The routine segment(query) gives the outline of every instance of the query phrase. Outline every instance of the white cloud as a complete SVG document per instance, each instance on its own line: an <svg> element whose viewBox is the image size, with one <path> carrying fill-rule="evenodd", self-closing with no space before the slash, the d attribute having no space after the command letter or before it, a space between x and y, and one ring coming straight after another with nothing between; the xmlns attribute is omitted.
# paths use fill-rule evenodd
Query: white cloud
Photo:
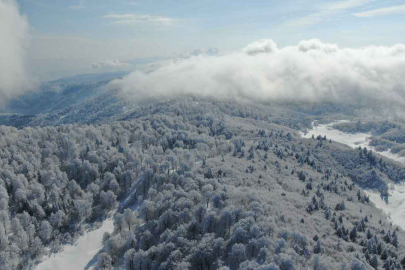
<svg viewBox="0 0 405 270"><path fill-rule="evenodd" d="M345 10L357 7L362 6L366 4L370 3L370 0L347 0L345 1L338 1L324 4L323 6L322 4L322 9L327 10Z"/></svg>
<svg viewBox="0 0 405 270"><path fill-rule="evenodd" d="M29 78L26 68L26 49L28 30L29 26L25 16L20 15L17 3L13 0L0 0L0 105L4 104L8 100L21 94L27 90L32 82Z"/></svg>
<svg viewBox="0 0 405 270"><path fill-rule="evenodd" d="M85 7L85 5L84 0L80 0L78 4L79 5L73 5L68 7L68 9L77 10L86 8Z"/></svg>
<svg viewBox="0 0 405 270"><path fill-rule="evenodd" d="M298 18L292 20L286 23L288 26L297 27L305 27L317 24L323 21L331 18L335 15L347 10L358 7L362 6L370 2L372 0L347 0L345 1L336 1L323 4L317 7L317 11L308 15Z"/></svg>
<svg viewBox="0 0 405 270"><path fill-rule="evenodd" d="M142 4L140 2L132 1L134 2L129 2L128 5L136 6L140 6Z"/></svg>
<svg viewBox="0 0 405 270"><path fill-rule="evenodd" d="M307 40L301 41L298 45L298 50L303 52L307 52L313 50L317 51L322 51L326 53L333 53L338 51L339 49L337 45L335 44L329 44L321 42L319 39L310 39L312 40Z"/></svg>
<svg viewBox="0 0 405 270"><path fill-rule="evenodd" d="M103 18L110 19L113 21L113 24L135 24L148 22L149 23L154 23L167 25L171 24L174 20L171 18L160 16L146 15L126 14L122 14L110 13L112 14L104 15Z"/></svg>
<svg viewBox="0 0 405 270"><path fill-rule="evenodd" d="M251 43L242 51L249 55L255 55L263 53L270 53L277 52L278 48L277 49L277 44L273 41L268 39L264 39Z"/></svg>
<svg viewBox="0 0 405 270"><path fill-rule="evenodd" d="M49 8L49 6L42 3L38 1L30 0L23 0L26 2L31 3L38 6L45 8Z"/></svg>
<svg viewBox="0 0 405 270"><path fill-rule="evenodd" d="M405 13L405 5L398 5L400 6L395 6L377 9L372 10L363 12L353 13L354 16L359 17L368 17L366 18L377 16L382 16L396 14L400 14Z"/></svg>
<svg viewBox="0 0 405 270"><path fill-rule="evenodd" d="M113 81L109 87L119 89L126 98L131 97L135 99L169 97L185 94L214 97L226 99L245 99L257 101L278 100L306 101L367 102L371 105L375 102L397 102L405 106L405 45L398 45L390 47L383 47L371 46L358 49L341 49L337 45L323 43L316 39L303 41L297 45L278 49L275 43L271 40L254 42L241 51L217 57L203 55L186 59L166 62L154 70L145 72L137 71L122 79Z"/></svg>
<svg viewBox="0 0 405 270"><path fill-rule="evenodd" d="M124 63L117 60L107 60L105 61L94 63L90 66L93 68L106 68L104 67L111 68L126 68L131 66L132 65L128 63Z"/></svg>
<svg viewBox="0 0 405 270"><path fill-rule="evenodd" d="M75 5L71 6L69 6L68 9L77 10L86 8L84 7L86 6Z"/></svg>

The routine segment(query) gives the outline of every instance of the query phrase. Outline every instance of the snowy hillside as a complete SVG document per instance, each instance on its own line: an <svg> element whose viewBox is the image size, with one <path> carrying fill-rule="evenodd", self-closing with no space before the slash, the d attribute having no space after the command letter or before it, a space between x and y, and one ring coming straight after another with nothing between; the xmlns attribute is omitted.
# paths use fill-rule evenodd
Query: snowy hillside
<svg viewBox="0 0 405 270"><path fill-rule="evenodd" d="M389 197L380 196L380 193L373 191L366 191L371 201L375 204L377 208L382 209L388 216L391 221L405 230L405 184L391 184L389 187ZM348 122L344 120L325 124L316 125L312 124L313 128L308 130L307 133L301 133L303 137L309 138L313 136L319 136L317 135L325 136L329 139L345 144L353 148L366 147L375 151L375 147L369 145L371 134L363 133L345 133L332 127L336 124ZM405 164L405 158L392 153L389 149L388 151L377 152L381 155L398 162Z"/></svg>
<svg viewBox="0 0 405 270"><path fill-rule="evenodd" d="M314 116L282 104L272 106L188 97L140 104L123 114L116 114L119 105L101 96L95 98L99 103L90 100L64 109L74 114L62 114L73 123L80 117L85 120L98 119L94 124L61 125L31 128L0 127L0 199L4 203L0 215L6 224L0 227L0 243L15 243L0 246L1 266L6 269L36 269L36 263L40 269L68 267L87 267L136 269L143 268L176 269L177 264L182 269L221 269L220 264L232 269L299 269L322 265L325 270L351 266L401 265L405 234L390 224L390 220L370 202L371 197L360 187L387 191L391 183L400 183L405 177L405 167L358 146L366 143L366 136L345 135L322 126L315 132L329 132L336 140L318 136L302 138L298 131L304 127L310 128ZM101 229L90 232L84 231L105 218L115 210L114 221L107 221ZM350 139L355 148L350 148L337 142L340 136ZM50 119L59 111L41 116ZM63 248L46 260L48 253ZM378 255L379 249L387 251Z"/></svg>

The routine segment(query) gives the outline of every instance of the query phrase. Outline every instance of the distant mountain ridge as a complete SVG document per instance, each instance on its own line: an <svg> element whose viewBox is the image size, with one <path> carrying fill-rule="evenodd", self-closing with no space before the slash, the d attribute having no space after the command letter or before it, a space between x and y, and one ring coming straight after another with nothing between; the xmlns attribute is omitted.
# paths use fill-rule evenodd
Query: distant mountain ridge
<svg viewBox="0 0 405 270"><path fill-rule="evenodd" d="M115 109L109 113L114 114L120 113L123 105L114 91L110 91L104 88L109 82L126 74L125 72L83 75L61 79L44 84L38 91L28 93L9 102L4 109L0 111L0 125L4 125L18 127L55 125L78 122L87 123L95 121L93 118L100 111L107 109L112 105ZM115 102L120 104L114 107ZM100 105L103 107L96 107Z"/></svg>
<svg viewBox="0 0 405 270"><path fill-rule="evenodd" d="M100 88L108 82L98 82L94 83L83 83L71 84L47 85L43 86L40 92L32 92L11 101L7 105L5 111L9 113L14 113L30 115L49 113L54 111L63 109L70 106L78 104L101 93L103 90Z"/></svg>
<svg viewBox="0 0 405 270"><path fill-rule="evenodd" d="M90 74L81 74L73 76L67 77L62 78L48 82L47 84L64 84L85 83L91 83L103 81L110 80L128 75L131 72L127 71L119 71L117 72L102 73Z"/></svg>

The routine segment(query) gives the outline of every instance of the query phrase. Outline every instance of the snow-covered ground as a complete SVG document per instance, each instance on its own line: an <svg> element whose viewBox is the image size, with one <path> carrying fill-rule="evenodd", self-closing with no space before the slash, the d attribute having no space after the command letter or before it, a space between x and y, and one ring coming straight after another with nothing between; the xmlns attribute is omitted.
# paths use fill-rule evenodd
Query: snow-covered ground
<svg viewBox="0 0 405 270"><path fill-rule="evenodd" d="M391 221L405 230L405 184L395 185L390 185L389 197L387 202L382 199L379 193L372 191L365 191L377 208L382 209L388 216ZM301 132L301 136L307 138L311 138L313 134L316 138L319 135L324 136L326 135L327 139L331 139L338 142L345 144L353 148L362 147L367 147L367 149L375 151L374 147L369 146L369 140L372 134L366 133L361 133L351 134L342 132L331 127L336 123L349 122L345 120L341 120L332 123L319 125L315 126L312 122L312 128L305 133ZM405 158L392 153L388 150L383 152L378 152L379 154L396 161L405 164Z"/></svg>
<svg viewBox="0 0 405 270"><path fill-rule="evenodd" d="M369 145L369 142L372 135L369 133L354 133L356 134L345 133L335 129L333 129L333 125L349 121L345 120L341 120L326 124L321 124L316 126L312 122L312 128L305 133L300 131L301 136L307 138L311 138L313 134L316 138L319 135L324 136L326 135L327 139L331 139L334 141L342 143L354 148L362 147L366 147L367 149L375 151L375 147ZM378 152L379 154L391 159L405 164L405 157L401 157L393 153L389 150L382 152Z"/></svg>
<svg viewBox="0 0 405 270"><path fill-rule="evenodd" d="M389 193L390 195L388 199L388 203L381 198L379 193L367 191L366 192L370 199L376 206L378 208L382 209L388 216L391 221L405 230L405 185L391 185Z"/></svg>
<svg viewBox="0 0 405 270"><path fill-rule="evenodd" d="M62 251L47 259L37 266L36 270L73 270L94 269L95 265L95 261L91 261L97 253L101 250L102 246L102 239L105 232L111 233L114 227L112 219L107 219L99 229L89 232L80 237L74 245L68 245L64 247L63 251Z"/></svg>
<svg viewBox="0 0 405 270"><path fill-rule="evenodd" d="M372 134L365 133L361 133L351 134L342 132L338 130L332 128L333 125L339 123L348 122L350 121L342 120L326 124L321 124L316 126L312 122L312 128L305 133L301 132L301 135L306 138L310 138L314 135L316 138L318 135L325 136L326 134L327 139L331 139L338 142L345 144L353 148L358 148L359 146L363 147L365 146L369 148L368 143L369 145L369 140Z"/></svg>

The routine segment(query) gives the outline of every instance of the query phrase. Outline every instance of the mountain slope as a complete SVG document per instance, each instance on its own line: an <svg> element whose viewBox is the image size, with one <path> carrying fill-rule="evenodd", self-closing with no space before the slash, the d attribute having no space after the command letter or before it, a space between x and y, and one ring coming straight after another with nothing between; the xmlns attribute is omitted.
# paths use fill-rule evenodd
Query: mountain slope
<svg viewBox="0 0 405 270"><path fill-rule="evenodd" d="M114 233L103 237L104 252L98 255L98 267L108 269L109 265L134 269L218 269L225 266L234 269L338 269L345 267L351 269L376 268L389 264L392 270L398 268L403 257L404 232L390 224L385 215L371 204L367 196L357 184L381 188L394 181L405 171L403 166L384 159L385 166L373 163L369 151L361 157L358 151L335 142L318 138L304 140L293 127L310 124L312 119L304 114L291 112L296 118L287 117L288 108L282 109L189 97L142 105L129 113L111 117L128 119L124 121L109 120L97 125L63 125L52 127L15 129L1 126L0 183L1 216L10 222L0 230L1 243L12 243L0 246L0 264L5 269L30 269L45 252L45 246L57 251L61 243L72 242L97 220L102 220L112 211L119 210L114 219ZM139 211L133 211L135 205L139 205Z"/></svg>

